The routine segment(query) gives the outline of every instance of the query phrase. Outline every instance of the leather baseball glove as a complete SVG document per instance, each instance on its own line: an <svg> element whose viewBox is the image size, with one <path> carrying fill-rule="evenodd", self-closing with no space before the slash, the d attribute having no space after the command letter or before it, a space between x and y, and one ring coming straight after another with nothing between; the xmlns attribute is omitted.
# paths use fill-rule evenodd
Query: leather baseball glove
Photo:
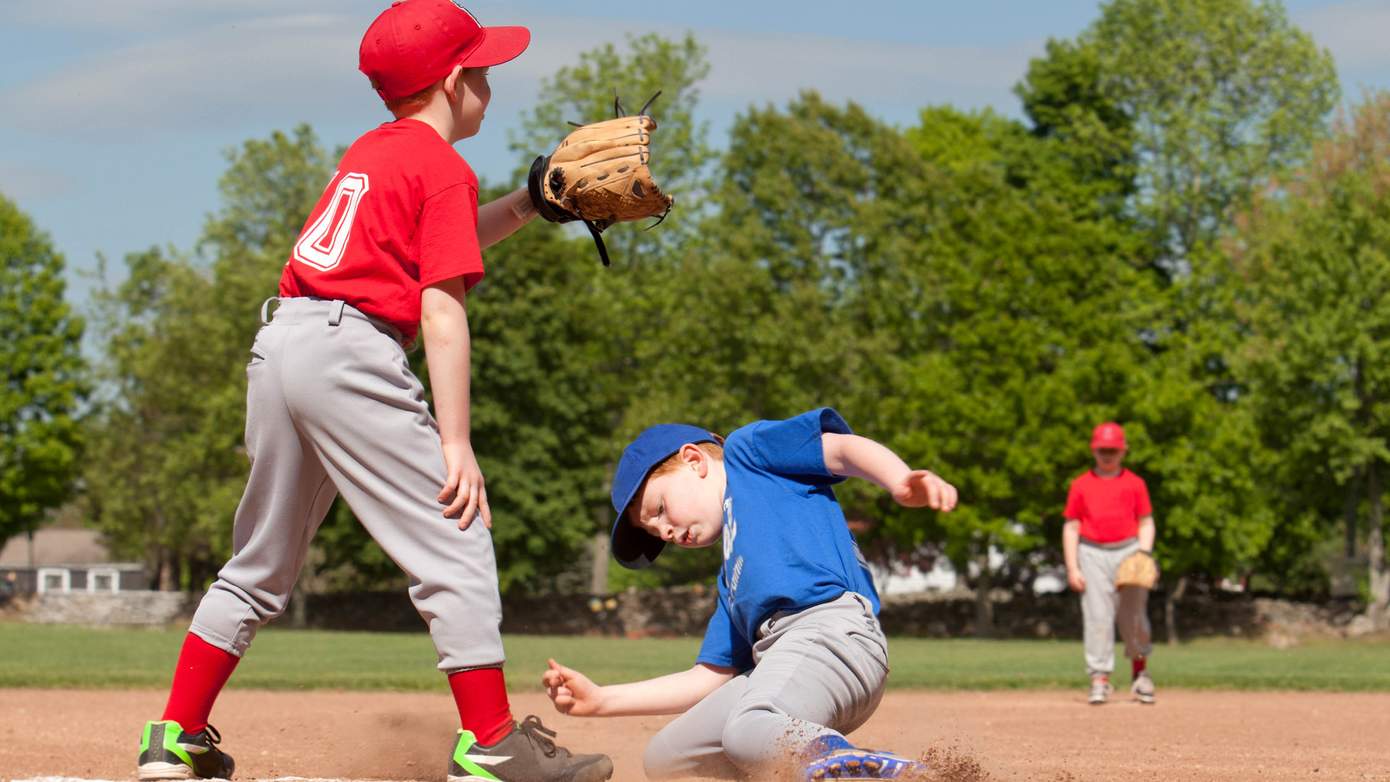
<svg viewBox="0 0 1390 782"><path fill-rule="evenodd" d="M1115 582L1116 588L1131 587L1141 587L1147 589L1153 589L1158 580L1159 572L1155 561L1149 552L1137 551L1121 562L1116 572Z"/></svg>
<svg viewBox="0 0 1390 782"><path fill-rule="evenodd" d="M593 236L604 266L611 264L600 233L615 223L658 217L658 224L670 211L674 198L661 192L648 167L650 135L658 124L646 113L659 91L634 115L625 115L619 99L614 100L615 118L579 126L562 141L551 154L536 157L527 182L531 200L540 214L551 222L583 221Z"/></svg>

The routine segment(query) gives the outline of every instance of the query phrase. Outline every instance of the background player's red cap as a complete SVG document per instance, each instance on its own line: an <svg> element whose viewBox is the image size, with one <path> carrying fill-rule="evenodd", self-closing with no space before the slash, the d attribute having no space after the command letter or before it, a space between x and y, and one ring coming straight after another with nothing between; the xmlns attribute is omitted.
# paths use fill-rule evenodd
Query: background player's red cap
<svg viewBox="0 0 1390 782"><path fill-rule="evenodd" d="M1126 449L1126 444L1124 432L1121 426L1114 422L1105 422L1097 426L1093 431L1091 442L1091 449L1105 448Z"/></svg>
<svg viewBox="0 0 1390 782"><path fill-rule="evenodd" d="M411 95L446 77L455 66L482 67L501 64L521 54L530 42L530 31L524 27L482 27L472 13L454 0L397 0L374 20L365 33L359 49L359 68L384 100L393 100Z"/></svg>

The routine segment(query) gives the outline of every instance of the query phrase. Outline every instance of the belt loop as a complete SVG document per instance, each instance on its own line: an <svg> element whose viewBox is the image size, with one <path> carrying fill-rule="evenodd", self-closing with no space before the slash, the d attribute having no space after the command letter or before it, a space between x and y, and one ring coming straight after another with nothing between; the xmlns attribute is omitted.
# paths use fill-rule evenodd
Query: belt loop
<svg viewBox="0 0 1390 782"><path fill-rule="evenodd" d="M268 325L271 321L271 317L270 306L272 302L278 302L279 301L278 297L271 297L266 299L265 299L260 309L260 320L263 325Z"/></svg>
<svg viewBox="0 0 1390 782"><path fill-rule="evenodd" d="M330 326L338 326L342 319L346 302L343 300L337 300L331 303L328 321Z"/></svg>

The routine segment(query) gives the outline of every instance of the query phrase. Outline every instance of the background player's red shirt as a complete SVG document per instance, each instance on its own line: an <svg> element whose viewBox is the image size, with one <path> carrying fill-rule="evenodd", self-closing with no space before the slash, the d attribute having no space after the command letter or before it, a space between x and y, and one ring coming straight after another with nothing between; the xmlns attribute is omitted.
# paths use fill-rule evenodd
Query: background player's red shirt
<svg viewBox="0 0 1390 782"><path fill-rule="evenodd" d="M344 300L365 313L394 325L409 342L419 330L421 288L461 275L470 289L484 274L477 234L477 178L466 162L433 128L418 120L404 119L385 124L363 135L347 150L326 190L314 208L292 250L279 284L280 297L308 296Z"/></svg>
<svg viewBox="0 0 1390 782"><path fill-rule="evenodd" d="M1142 478L1125 468L1119 475L1105 479L1090 470L1074 479L1070 487L1064 518L1069 520L1074 519L1080 521L1080 538L1099 543L1110 543L1137 536L1139 520L1153 513L1147 488Z"/></svg>

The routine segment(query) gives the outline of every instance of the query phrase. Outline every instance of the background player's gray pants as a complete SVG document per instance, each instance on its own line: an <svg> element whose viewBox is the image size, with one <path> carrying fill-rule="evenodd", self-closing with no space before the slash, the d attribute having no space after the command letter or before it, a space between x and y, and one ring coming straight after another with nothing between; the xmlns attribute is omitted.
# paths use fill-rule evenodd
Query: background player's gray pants
<svg viewBox="0 0 1390 782"><path fill-rule="evenodd" d="M1121 562L1140 547L1136 538L1126 545L1115 548L1104 548L1082 542L1078 548L1079 566L1087 586L1081 597L1084 625L1084 645L1088 674L1110 674L1114 667L1114 635L1117 623L1125 645L1126 658L1147 657L1152 649L1150 624L1147 613L1147 601L1149 590L1135 587L1117 590L1114 584L1115 574Z"/></svg>
<svg viewBox="0 0 1390 782"><path fill-rule="evenodd" d="M246 651L260 625L284 612L311 540L337 493L341 493L368 532L409 576L409 595L429 628L444 672L498 664L504 659L499 629L501 613L493 548L489 531L476 521L463 533L435 499L446 478L440 439L421 387L394 335L342 301L283 299L272 320L257 333L248 367L246 445L252 468L233 526L233 555L197 608L190 630L210 643L239 656Z"/></svg>
<svg viewBox="0 0 1390 782"><path fill-rule="evenodd" d="M667 725L650 742L643 757L647 776L655 780L693 776L743 779L793 755L818 736L845 734L864 724L880 703L888 671L886 642L868 599L850 592L837 599L793 614L777 615L763 622L753 652L756 665L751 671L739 675Z"/></svg>

